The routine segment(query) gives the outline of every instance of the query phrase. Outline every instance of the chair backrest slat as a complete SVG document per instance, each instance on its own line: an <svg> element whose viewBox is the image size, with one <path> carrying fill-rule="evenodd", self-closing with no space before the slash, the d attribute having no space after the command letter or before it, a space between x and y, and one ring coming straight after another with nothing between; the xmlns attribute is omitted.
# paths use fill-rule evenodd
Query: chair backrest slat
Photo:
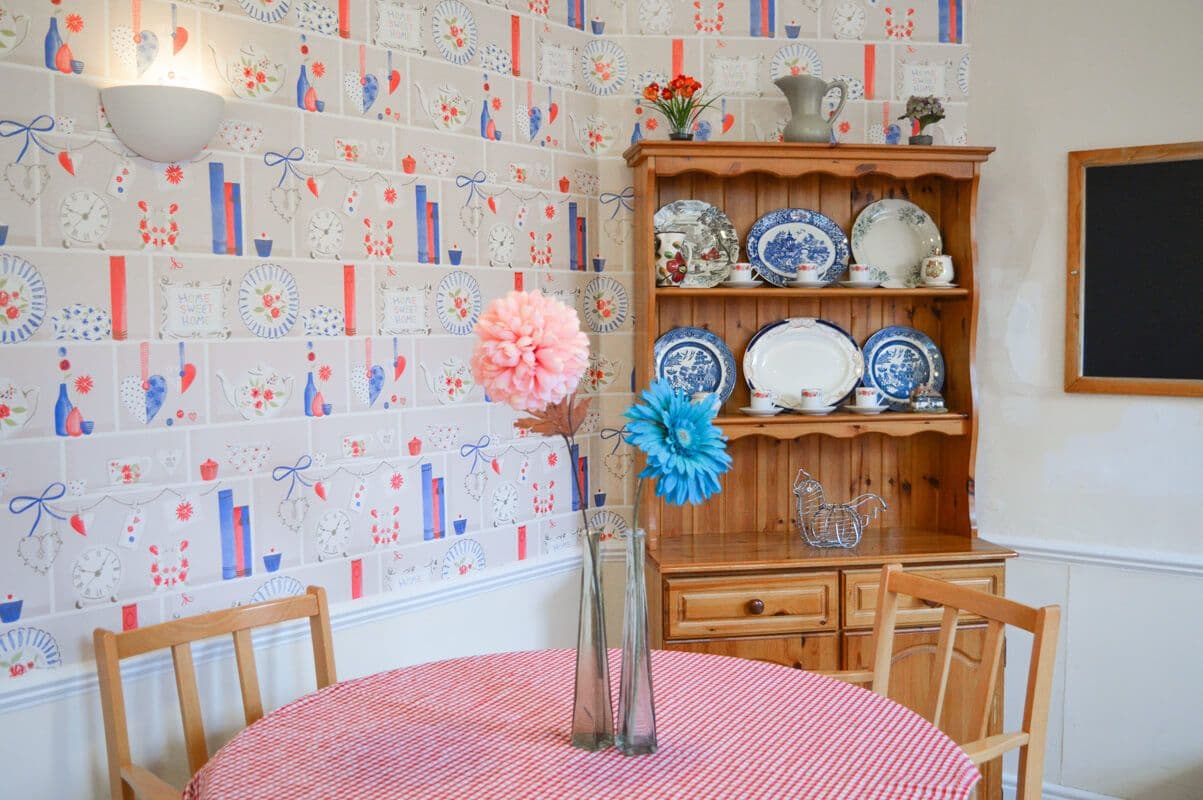
<svg viewBox="0 0 1203 800"><path fill-rule="evenodd" d="M1054 678L1055 658L1061 611L1057 605L1039 608L1031 653L1023 721L1023 731L1029 733L1028 745L1020 750L1017 780L1017 797L1021 800L1040 797L1047 735L1047 726L1052 683Z"/></svg>
<svg viewBox="0 0 1203 800"><path fill-rule="evenodd" d="M134 792L122 772L133 774L126 716L120 669L122 659L156 650L171 649L189 766L193 774L207 762L208 755L191 642L223 635L232 635L246 721L249 725L263 716L263 707L250 629L306 617L310 623L317 687L324 688L337 682L327 598L323 588L310 586L305 595L203 614L121 633L100 629L94 632L95 651L106 738L112 800L135 800Z"/></svg>
<svg viewBox="0 0 1203 800"><path fill-rule="evenodd" d="M190 769L194 773L208 761L208 753L192 655L191 644L186 642L171 646L181 716L183 724L186 748Z"/></svg>
<svg viewBox="0 0 1203 800"><path fill-rule="evenodd" d="M939 727L945 702L958 623L959 610L951 606L946 606L943 613L936 651L936 665L938 672L937 692L930 722Z"/></svg>
<svg viewBox="0 0 1203 800"><path fill-rule="evenodd" d="M974 702L969 731L971 736L975 739L985 738L988 732L991 712L998 682L1004 646L1004 623L992 619L988 625L981 660L981 673Z"/></svg>
<svg viewBox="0 0 1203 800"><path fill-rule="evenodd" d="M892 646L897 618L898 595L891 585L891 579L902 570L901 565L886 565L883 569L881 585L879 592L874 627L874 640L877 644L873 669L872 691L883 696L888 696L890 671L893 658ZM889 646L882 647L882 643L889 643Z"/></svg>
<svg viewBox="0 0 1203 800"><path fill-rule="evenodd" d="M250 725L262 718L263 710L252 639L250 630L242 629L232 633L246 724Z"/></svg>

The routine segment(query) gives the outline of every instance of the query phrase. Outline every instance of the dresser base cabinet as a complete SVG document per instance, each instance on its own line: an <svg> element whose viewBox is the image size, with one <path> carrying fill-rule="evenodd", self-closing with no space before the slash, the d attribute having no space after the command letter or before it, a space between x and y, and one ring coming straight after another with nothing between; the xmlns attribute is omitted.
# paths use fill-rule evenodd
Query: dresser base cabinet
<svg viewBox="0 0 1203 800"><path fill-rule="evenodd" d="M955 536L927 535L925 553L912 536L909 548L885 536L851 551L815 550L793 540L767 535L716 535L712 537L694 536L662 538L650 548L647 567L650 633L654 647L758 660L811 671L861 670L871 668L874 657L873 628L882 564L899 562L908 571L999 595L1005 594L1005 560L1012 552L981 540ZM888 696L926 717L932 710L935 653L942 609L901 597ZM967 729L981 673L981 659L986 627L980 620L966 614L959 623L941 727L956 742L972 741ZM1001 799L1001 770L999 764L987 764L976 797L980 800ZM989 733L1001 733L1002 680L991 710Z"/></svg>

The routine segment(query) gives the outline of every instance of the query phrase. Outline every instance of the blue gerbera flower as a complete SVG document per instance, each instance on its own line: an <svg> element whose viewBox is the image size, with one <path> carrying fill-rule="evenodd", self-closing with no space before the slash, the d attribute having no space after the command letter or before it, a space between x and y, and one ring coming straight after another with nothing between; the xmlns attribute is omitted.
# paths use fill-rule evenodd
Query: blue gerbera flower
<svg viewBox="0 0 1203 800"><path fill-rule="evenodd" d="M718 409L718 399L712 396L708 401L693 403L680 389L675 389L665 381L658 380L640 394L643 402L631 406L623 415L629 420L627 442L643 451L647 457L647 465L638 477L642 480L649 477L657 479L656 494L673 505L698 504L720 490L719 476L729 470L731 458L726 451L726 438L712 421Z"/></svg>

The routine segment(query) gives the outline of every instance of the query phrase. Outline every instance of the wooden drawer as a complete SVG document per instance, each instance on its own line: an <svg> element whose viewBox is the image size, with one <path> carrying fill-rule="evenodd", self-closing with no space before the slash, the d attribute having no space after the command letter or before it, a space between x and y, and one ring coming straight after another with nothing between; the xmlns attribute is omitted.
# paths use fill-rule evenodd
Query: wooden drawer
<svg viewBox="0 0 1203 800"><path fill-rule="evenodd" d="M838 574L833 572L788 575L669 579L667 583L666 609L667 638L699 638L715 636L749 636L836 629L838 620Z"/></svg>
<svg viewBox="0 0 1203 800"><path fill-rule="evenodd" d="M811 671L834 671L840 668L839 633L816 633L798 636L711 639L702 641L670 642L667 649L727 656L763 661Z"/></svg>
<svg viewBox="0 0 1203 800"><path fill-rule="evenodd" d="M845 628L872 628L875 619L881 570L843 571L843 619ZM1002 563L966 566L906 569L911 573L998 595L1002 593L1004 570ZM941 607L930 607L910 596L899 596L897 622L898 627L913 627L940 623L943 611ZM960 616L960 623L980 618L963 612Z"/></svg>

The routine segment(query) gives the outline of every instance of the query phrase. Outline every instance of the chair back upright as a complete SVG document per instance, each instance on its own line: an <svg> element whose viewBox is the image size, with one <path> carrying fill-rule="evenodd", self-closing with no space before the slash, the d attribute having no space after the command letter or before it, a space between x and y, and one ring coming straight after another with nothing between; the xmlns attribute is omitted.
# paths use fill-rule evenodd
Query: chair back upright
<svg viewBox="0 0 1203 800"><path fill-rule="evenodd" d="M884 565L874 629L875 647L871 689L877 694L888 696L899 595L911 596L929 606L944 606L935 654L935 699L926 718L938 727L944 707L958 624L963 611L987 621L981 664L981 672L969 711L969 742L961 745L976 765L987 762L1012 749L1020 748L1017 788L1018 800L1037 800L1041 795L1043 763L1047 734L1047 725L1061 607L1054 605L1036 608L985 592L905 572L899 564ZM1023 718L1020 730L988 736L990 717L1003 662L1004 634L1007 625L1030 632L1034 636L1029 667Z"/></svg>
<svg viewBox="0 0 1203 800"><path fill-rule="evenodd" d="M317 687L322 689L337 681L326 592L320 587L310 586L303 595L218 611L119 633L97 628L93 636L105 732L112 800L133 800L137 797L162 798L179 797L179 792L147 770L132 763L120 666L122 660L157 650L170 648L190 773L194 774L209 760L191 643L222 635L232 635L246 725L250 725L264 716L251 633L252 629L298 619L309 619Z"/></svg>

